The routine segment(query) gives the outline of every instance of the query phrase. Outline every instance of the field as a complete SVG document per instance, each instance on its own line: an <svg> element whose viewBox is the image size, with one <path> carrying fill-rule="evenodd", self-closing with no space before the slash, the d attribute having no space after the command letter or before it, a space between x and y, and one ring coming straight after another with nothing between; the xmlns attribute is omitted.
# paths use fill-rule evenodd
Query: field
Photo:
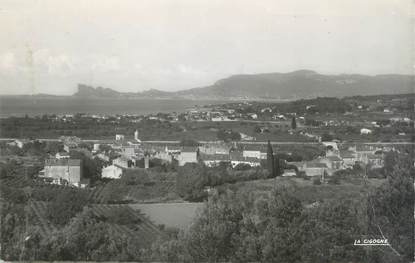
<svg viewBox="0 0 415 263"><path fill-rule="evenodd" d="M0 184L4 185L4 186L16 188L21 188L32 185L33 183L34 182L26 177L27 176L21 175L16 175L14 176L10 176L3 178L0 180Z"/></svg>
<svg viewBox="0 0 415 263"><path fill-rule="evenodd" d="M139 238L149 243L155 240L158 236L163 235L163 232L154 224L143 215L140 211L132 209L126 205L92 205L87 208L91 209L92 213L99 218L110 223L111 229L122 236L134 238ZM124 213L128 214L130 217L129 221L125 223L121 222L114 222L109 219L117 215L123 214Z"/></svg>
<svg viewBox="0 0 415 263"><path fill-rule="evenodd" d="M42 236L42 237L47 238L51 236L52 232L56 231L57 229L53 224L46 219L47 203L48 202L32 201L28 203L26 208L29 216L30 216L30 220L31 224L38 227Z"/></svg>
<svg viewBox="0 0 415 263"><path fill-rule="evenodd" d="M380 179L369 179L367 186L363 184L353 184L349 182L342 182L338 185L325 184L319 185L313 185L312 180L306 180L299 178L276 177L276 179L256 180L255 181L243 182L238 183L228 187L240 192L252 192L259 196L263 195L267 195L273 190L280 186L284 186L293 187L295 196L306 205L317 201L332 200L338 200L350 198L355 199L364 199L368 192L379 186L384 180Z"/></svg>
<svg viewBox="0 0 415 263"><path fill-rule="evenodd" d="M130 202L145 202L149 203L171 201L176 200L180 200L180 198L176 193L176 189L175 182L164 181L160 182L143 184L125 185L122 181L118 180L114 180L106 184L98 186L92 190L90 195L91 199L91 202L98 203Z"/></svg>
<svg viewBox="0 0 415 263"><path fill-rule="evenodd" d="M150 220L157 224L180 229L185 229L190 226L193 220L197 215L199 210L203 207L203 203L186 203L165 203L143 204L132 204L128 205L134 210L138 210L147 215Z"/></svg>

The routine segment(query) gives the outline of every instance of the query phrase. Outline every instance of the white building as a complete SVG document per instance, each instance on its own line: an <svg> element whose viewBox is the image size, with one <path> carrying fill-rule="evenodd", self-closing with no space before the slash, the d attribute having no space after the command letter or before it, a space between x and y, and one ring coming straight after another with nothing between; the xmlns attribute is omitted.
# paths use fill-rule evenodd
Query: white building
<svg viewBox="0 0 415 263"><path fill-rule="evenodd" d="M100 148L100 144L96 143L94 143L93 146L93 152L98 152Z"/></svg>
<svg viewBox="0 0 415 263"><path fill-rule="evenodd" d="M252 167L256 167L260 166L260 160L256 158L248 157L240 157L238 158L232 158L231 160L231 164L232 168L234 168L239 164L246 164L251 166Z"/></svg>
<svg viewBox="0 0 415 263"><path fill-rule="evenodd" d="M230 159L229 154L215 154L211 155L205 155L201 156L201 158L206 166L210 167L214 167L219 165L222 163L230 163Z"/></svg>
<svg viewBox="0 0 415 263"><path fill-rule="evenodd" d="M58 159L69 159L70 157L69 153L65 152L58 152L57 154L56 152L55 158Z"/></svg>
<svg viewBox="0 0 415 263"><path fill-rule="evenodd" d="M287 177L296 176L297 174L295 170L293 169L284 169L284 171L282 175L282 176Z"/></svg>
<svg viewBox="0 0 415 263"><path fill-rule="evenodd" d="M115 136L115 140L118 141L124 140L125 138L125 136L121 134L116 134Z"/></svg>
<svg viewBox="0 0 415 263"><path fill-rule="evenodd" d="M363 135L367 135L372 133L372 130L366 128L362 128L360 131L360 134Z"/></svg>
<svg viewBox="0 0 415 263"><path fill-rule="evenodd" d="M252 136L246 135L248 134L240 133L241 139L243 141L251 141L256 140L256 138Z"/></svg>
<svg viewBox="0 0 415 263"><path fill-rule="evenodd" d="M198 161L198 154L197 150L192 147L187 148L186 146L185 148L181 150L181 152L177 157L177 161L178 159L179 166L183 166L187 163L197 163Z"/></svg>
<svg viewBox="0 0 415 263"><path fill-rule="evenodd" d="M242 155L244 157L249 157L254 158L261 159L262 156L260 151L258 150L243 150Z"/></svg>
<svg viewBox="0 0 415 263"><path fill-rule="evenodd" d="M114 179L118 179L122 177L121 176L123 172L122 168L119 167L115 165L111 165L102 169L101 177L104 178Z"/></svg>
<svg viewBox="0 0 415 263"><path fill-rule="evenodd" d="M52 183L59 184L67 184L76 186L81 187L82 171L81 160L77 159L63 159L45 159L45 165L42 177L48 179L52 181Z"/></svg>

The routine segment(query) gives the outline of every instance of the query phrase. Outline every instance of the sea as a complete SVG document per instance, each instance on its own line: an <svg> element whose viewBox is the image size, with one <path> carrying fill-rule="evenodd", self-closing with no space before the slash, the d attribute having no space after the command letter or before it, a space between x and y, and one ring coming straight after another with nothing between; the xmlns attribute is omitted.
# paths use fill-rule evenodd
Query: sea
<svg viewBox="0 0 415 263"><path fill-rule="evenodd" d="M206 100L166 99L127 99L95 98L83 98L85 99L66 97L56 97L48 98L26 97L0 96L0 118L6 118L12 116L20 117L25 115L32 116L40 116L46 114L55 114L57 115L82 113L89 114L112 115L120 114L143 115L162 112L162 113L171 112L184 112L193 108L226 103L228 101Z"/></svg>

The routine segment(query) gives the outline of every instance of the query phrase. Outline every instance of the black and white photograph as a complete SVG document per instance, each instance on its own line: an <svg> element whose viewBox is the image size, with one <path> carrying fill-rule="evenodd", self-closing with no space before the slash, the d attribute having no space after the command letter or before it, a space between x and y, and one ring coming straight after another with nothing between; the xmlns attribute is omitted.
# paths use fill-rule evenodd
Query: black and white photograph
<svg viewBox="0 0 415 263"><path fill-rule="evenodd" d="M0 0L0 262L256 262L291 263L414 263L415 187L415 0Z"/></svg>

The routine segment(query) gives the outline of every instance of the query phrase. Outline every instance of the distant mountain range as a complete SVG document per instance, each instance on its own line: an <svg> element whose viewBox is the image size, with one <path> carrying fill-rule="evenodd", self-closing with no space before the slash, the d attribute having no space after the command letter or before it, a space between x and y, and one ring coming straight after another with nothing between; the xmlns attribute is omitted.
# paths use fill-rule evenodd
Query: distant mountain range
<svg viewBox="0 0 415 263"><path fill-rule="evenodd" d="M415 93L414 80L414 76L408 75L380 75L372 76L352 74L332 75L324 75L308 70L301 70L289 73L273 73L242 75L235 75L218 81L210 86L173 92L169 92L151 89L147 91L134 93L122 93L111 89L98 87L96 88L80 84L77 92L72 96L81 97L106 97L113 98L117 97L140 98L160 98L215 99L227 100L238 99L294 99L320 97L338 97L360 95L396 94L411 93Z"/></svg>
<svg viewBox="0 0 415 263"><path fill-rule="evenodd" d="M71 96L78 98L121 98L136 99L140 98L153 99L173 99L218 100L276 100L309 98L320 97L338 97L362 95L401 94L415 93L414 75L381 75L371 76L354 74L326 75L321 74L308 70L300 70L289 73L275 73L234 75L224 79L219 80L210 86L172 92L157 90L153 89L141 92L119 92L112 89L99 87L95 88L84 84L79 84L77 92Z"/></svg>

